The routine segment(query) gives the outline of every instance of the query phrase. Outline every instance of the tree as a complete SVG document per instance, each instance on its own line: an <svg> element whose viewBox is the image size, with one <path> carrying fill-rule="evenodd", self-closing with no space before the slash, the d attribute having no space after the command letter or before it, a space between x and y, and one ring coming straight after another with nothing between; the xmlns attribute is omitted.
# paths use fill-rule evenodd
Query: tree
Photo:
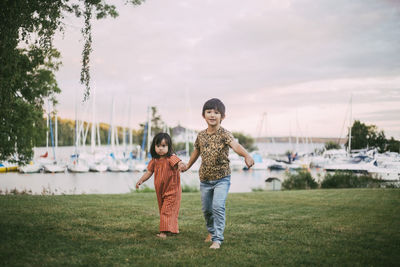
<svg viewBox="0 0 400 267"><path fill-rule="evenodd" d="M328 150L335 149L339 149L342 147L339 144L333 141L329 141L325 143L325 149Z"/></svg>
<svg viewBox="0 0 400 267"><path fill-rule="evenodd" d="M10 160L25 163L31 159L33 155L32 147L37 143L39 134L45 126L42 122L44 98L48 98L55 104L56 94L60 92L54 73L60 65L60 54L53 46L53 36L58 31L63 31L64 27L63 22L64 14L72 13L79 17L84 17L84 24L82 31L85 42L82 54L82 64L81 81L85 86L85 100L90 94L90 70L89 65L92 39L91 34L91 21L93 17L100 19L109 16L114 17L118 15L114 5L109 5L103 0L77 0L74 4L67 0L3 0L0 4L0 61L2 65L0 69L0 89L1 93L0 106L0 160ZM130 0L129 2L135 5L140 4L143 0Z"/></svg>
<svg viewBox="0 0 400 267"><path fill-rule="evenodd" d="M351 134L351 149L377 148L379 152L383 152L387 150L388 142L389 142L386 138L384 131L378 131L378 128L374 125L367 125L357 120L352 124ZM348 144L348 140L345 145L347 148Z"/></svg>
<svg viewBox="0 0 400 267"><path fill-rule="evenodd" d="M368 139L369 133L370 131L368 126L363 123L359 122L361 121L355 120L352 126L351 133L351 145L350 149L362 149L367 147L368 145ZM347 149L348 146L348 139L345 145Z"/></svg>
<svg viewBox="0 0 400 267"><path fill-rule="evenodd" d="M400 153L400 141L396 140L392 137L388 140L387 141L387 151L396 152Z"/></svg>
<svg viewBox="0 0 400 267"><path fill-rule="evenodd" d="M388 141L383 131L379 131L381 132L378 132L372 143L372 147L373 146L377 148L379 152L383 152L387 150L386 149Z"/></svg>
<svg viewBox="0 0 400 267"><path fill-rule="evenodd" d="M257 149L257 148L254 144L255 140L251 137L239 132L234 132L232 133L235 138L239 140L238 141L247 151L251 152Z"/></svg>
<svg viewBox="0 0 400 267"><path fill-rule="evenodd" d="M161 116L162 115L158 114L158 110L156 106L152 106L151 109L151 119L150 117L151 123L151 132L153 137L156 134L161 132L165 124L163 120L162 121ZM144 129L147 122L145 122L140 124L140 129L137 133L139 136L139 143L141 144L143 140ZM150 142L152 141L151 139Z"/></svg>

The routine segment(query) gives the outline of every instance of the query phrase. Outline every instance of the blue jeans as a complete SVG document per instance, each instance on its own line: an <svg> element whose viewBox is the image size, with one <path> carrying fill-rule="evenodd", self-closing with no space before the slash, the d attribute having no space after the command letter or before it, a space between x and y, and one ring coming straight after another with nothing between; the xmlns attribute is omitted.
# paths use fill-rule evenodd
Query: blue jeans
<svg viewBox="0 0 400 267"><path fill-rule="evenodd" d="M225 203L228 193L230 186L230 175L225 177L218 180L210 181L200 181L200 187L202 203L202 209L206 223L207 230L212 236L212 241L221 244L224 239L223 235L225 226Z"/></svg>

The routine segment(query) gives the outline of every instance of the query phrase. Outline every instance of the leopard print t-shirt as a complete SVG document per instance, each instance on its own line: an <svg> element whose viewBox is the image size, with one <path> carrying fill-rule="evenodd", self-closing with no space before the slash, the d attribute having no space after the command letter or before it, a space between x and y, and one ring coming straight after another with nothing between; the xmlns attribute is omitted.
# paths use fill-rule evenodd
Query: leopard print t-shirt
<svg viewBox="0 0 400 267"><path fill-rule="evenodd" d="M201 181L216 180L220 179L232 173L231 172L229 164L229 145L234 139L233 135L228 131L221 127L213 134L208 134L206 130L201 131L198 135L194 145L198 150L202 159L202 161L199 172L200 179Z"/></svg>

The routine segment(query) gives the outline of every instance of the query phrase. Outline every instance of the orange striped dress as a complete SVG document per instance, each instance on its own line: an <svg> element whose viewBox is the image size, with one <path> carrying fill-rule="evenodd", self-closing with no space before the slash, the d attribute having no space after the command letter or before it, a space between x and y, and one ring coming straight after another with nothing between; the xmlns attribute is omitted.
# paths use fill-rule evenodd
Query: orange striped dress
<svg viewBox="0 0 400 267"><path fill-rule="evenodd" d="M178 221L179 209L180 209L181 193L180 174L177 165L180 160L175 154L166 158L153 159L149 162L147 170L154 172L154 184L158 202L160 217L160 232L164 232L179 233Z"/></svg>

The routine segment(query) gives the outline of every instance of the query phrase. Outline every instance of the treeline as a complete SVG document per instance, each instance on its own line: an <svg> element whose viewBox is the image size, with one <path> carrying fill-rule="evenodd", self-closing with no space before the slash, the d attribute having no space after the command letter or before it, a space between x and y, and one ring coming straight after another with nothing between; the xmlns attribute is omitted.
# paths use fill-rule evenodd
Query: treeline
<svg viewBox="0 0 400 267"><path fill-rule="evenodd" d="M67 119L58 119L57 125L58 129L58 146L71 146L75 145L75 121ZM99 123L99 133L101 144L104 145L109 143L110 135L110 125L105 123ZM141 144L143 137L143 129L132 129L132 142L135 144ZM47 133L46 129L44 129L37 140L36 146L46 146L47 138ZM87 136L85 144L89 145L91 141L90 137L91 135L91 124L87 122L83 122L83 128L85 133L87 131ZM121 145L123 142L123 127L116 127L117 131L118 140ZM129 140L129 129L125 128L125 140L128 144ZM49 128L48 135L49 141L49 146L51 146L51 132ZM52 128L55 132L55 122L53 117L52 119ZM43 118L43 124L46 125L46 118ZM97 129L96 131L96 139L97 137ZM55 134L53 131L53 137ZM86 129L89 127L88 131Z"/></svg>
<svg viewBox="0 0 400 267"><path fill-rule="evenodd" d="M59 118L57 122L58 142L58 146L71 146L75 145L75 121L68 119L61 119ZM255 140L251 137L238 132L233 132L233 136L238 139L239 143L243 145L249 152L256 150L257 148L254 144ZM43 126L44 130L40 132L39 137L36 142L35 146L40 147L46 146L47 138L47 133L46 129L48 129L48 138L49 146L51 146L51 136L50 127L46 128L46 118L43 118ZM101 144L105 145L110 143L110 125L105 123L99 123L99 133ZM144 123L139 125L139 129L131 129L132 133L132 143L136 145L141 145L143 140L144 127ZM85 144L89 145L91 141L91 123L83 122L83 126L84 132L87 132L86 136ZM160 120L160 117L154 116L156 120L152 119L152 133L156 133L161 132L162 128L157 120ZM124 136L123 131L123 127L116 127L119 144L122 144ZM173 145L176 152L185 150L186 144L184 143L175 143L174 141ZM125 142L129 143L129 129L125 128ZM189 142L189 153L193 152L193 143ZM51 124L53 131L55 130L55 121L53 116ZM174 139L172 128L168 128L173 141ZM97 128L96 130L96 139L97 137ZM56 136L54 132L52 136Z"/></svg>
<svg viewBox="0 0 400 267"><path fill-rule="evenodd" d="M377 126L373 125L367 125L363 123L356 119L353 124L351 130L351 150L358 149L372 148L376 148L380 153L388 151L393 152L400 152L400 141L396 140L392 137L390 139L386 138L385 134L383 130L378 130ZM345 145L347 149L348 146L348 139Z"/></svg>
<svg viewBox="0 0 400 267"><path fill-rule="evenodd" d="M351 128L351 150L365 149L370 148L376 148L380 153L387 152L396 152L400 153L400 142L392 137L389 140L386 136L383 130L378 130L377 126L373 125L367 125L363 123L358 120L355 120ZM325 149L328 150L333 149L337 149L341 148L340 141L336 142L330 141L325 143ZM349 139L348 137L345 143L345 147L347 150L349 143ZM346 135L349 136L349 133Z"/></svg>

